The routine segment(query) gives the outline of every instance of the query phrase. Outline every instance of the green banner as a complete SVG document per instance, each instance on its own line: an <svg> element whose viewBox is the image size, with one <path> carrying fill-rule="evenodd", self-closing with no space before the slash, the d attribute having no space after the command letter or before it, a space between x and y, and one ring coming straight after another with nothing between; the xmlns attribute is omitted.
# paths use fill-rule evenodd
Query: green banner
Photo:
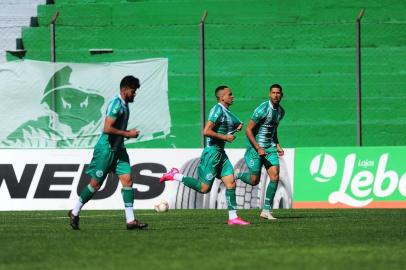
<svg viewBox="0 0 406 270"><path fill-rule="evenodd" d="M105 112L109 103L119 92L119 88L122 78L128 75L132 75L140 79L141 85L133 102L129 107L130 112L128 129L137 128L140 132L140 136L136 139L128 142L137 142L150 140L168 135L170 131L171 123L168 99L168 60L162 58L133 61L105 63L54 63L29 60L9 62L0 65L0 112L1 118L0 123L2 127L0 131L0 148L92 148L102 133Z"/></svg>
<svg viewBox="0 0 406 270"><path fill-rule="evenodd" d="M297 148L295 152L294 206L298 208L339 207L406 207L406 147L344 147L340 148Z"/></svg>

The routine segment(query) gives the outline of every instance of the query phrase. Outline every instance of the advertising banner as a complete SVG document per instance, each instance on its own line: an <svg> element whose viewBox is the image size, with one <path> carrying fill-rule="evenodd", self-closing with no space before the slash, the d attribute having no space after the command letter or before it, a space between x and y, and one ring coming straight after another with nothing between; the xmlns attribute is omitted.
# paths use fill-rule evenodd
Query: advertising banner
<svg viewBox="0 0 406 270"><path fill-rule="evenodd" d="M167 135L170 131L171 122L168 101L168 59L146 59L146 60L122 62L86 64L74 63L54 63L28 60L8 62L0 65L0 123L2 127L0 131L0 148L92 148L100 135L106 109L112 98L119 94L121 79L130 74L140 79L141 86L137 93L133 103L129 106L130 112L129 124L136 122L136 126L129 126L128 129L135 128L143 131L137 141L143 141Z"/></svg>
<svg viewBox="0 0 406 270"><path fill-rule="evenodd" d="M347 208L351 207L366 208L406 208L406 147L343 147L341 148L296 148L295 151L294 208Z"/></svg>
<svg viewBox="0 0 406 270"><path fill-rule="evenodd" d="M93 149L0 149L0 211L17 210L64 210L71 209L78 198L81 191L90 181L89 176L85 173L92 156ZM173 167L178 167L185 175L196 177L201 149L127 149L132 167L133 188L135 196L134 209L153 209L154 204L161 200L167 200L171 209L208 208L226 209L225 189L220 180L216 180L210 193L202 194L188 188L176 181L171 181L159 183L160 176ZM123 209L123 202L121 194L121 185L115 175L110 174L92 200L86 204L85 209ZM291 208L293 171L293 149L285 149L285 155L281 160L281 183L278 188L274 203L275 207ZM265 190L263 187L268 180L266 174L259 186L251 187L237 179L237 203L239 208L259 208L263 200ZM231 162L235 167L244 168L243 162L244 149L227 149L226 151Z"/></svg>

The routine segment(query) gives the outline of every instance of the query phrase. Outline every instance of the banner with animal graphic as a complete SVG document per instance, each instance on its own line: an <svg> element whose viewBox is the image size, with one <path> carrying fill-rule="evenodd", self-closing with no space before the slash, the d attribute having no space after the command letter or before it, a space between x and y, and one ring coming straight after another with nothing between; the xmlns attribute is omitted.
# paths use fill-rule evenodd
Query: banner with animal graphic
<svg viewBox="0 0 406 270"><path fill-rule="evenodd" d="M105 111L110 100L120 93L120 80L129 74L140 79L141 86L137 91L133 104L129 104L130 114L128 129L135 128L141 131L137 141L144 141L169 135L171 123L168 101L168 76L167 71L168 63L167 59L147 59L138 61L87 64L75 63L55 63L27 60L10 62L0 65L0 113L1 117L0 142L0 148L92 148L97 141L102 131Z"/></svg>

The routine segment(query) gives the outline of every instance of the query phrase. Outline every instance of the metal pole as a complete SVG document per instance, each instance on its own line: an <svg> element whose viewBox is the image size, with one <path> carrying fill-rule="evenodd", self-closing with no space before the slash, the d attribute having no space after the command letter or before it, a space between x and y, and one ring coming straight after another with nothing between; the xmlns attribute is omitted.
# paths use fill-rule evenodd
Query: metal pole
<svg viewBox="0 0 406 270"><path fill-rule="evenodd" d="M205 138L203 134L203 130L205 126L206 119L205 104L205 52L205 48L204 27L205 21L208 14L207 10L205 10L203 14L202 18L199 24L200 36L200 86L201 108L201 131L202 129L201 138L201 145L204 149L206 143Z"/></svg>
<svg viewBox="0 0 406 270"><path fill-rule="evenodd" d="M58 10L54 15L51 22L50 27L50 51L51 63L55 63L56 61L56 51L55 46L56 48L55 37L55 24L59 14ZM50 106L52 111L56 112L57 108L56 107L56 91L52 91L51 94L51 102ZM55 87L54 74L52 76L52 88L54 89ZM51 124L54 129L56 129L55 123L54 119L52 119ZM54 72L55 74L55 66L54 68Z"/></svg>
<svg viewBox="0 0 406 270"><path fill-rule="evenodd" d="M359 14L356 20L356 72L357 94L356 92L357 100L357 146L362 146L362 125L361 104L361 20L364 14L365 10L363 9L362 9Z"/></svg>
<svg viewBox="0 0 406 270"><path fill-rule="evenodd" d="M59 13L58 11L55 13L50 25L50 34L51 38L50 43L51 61L52 63L56 62L55 44L55 24L57 19L59 15Z"/></svg>

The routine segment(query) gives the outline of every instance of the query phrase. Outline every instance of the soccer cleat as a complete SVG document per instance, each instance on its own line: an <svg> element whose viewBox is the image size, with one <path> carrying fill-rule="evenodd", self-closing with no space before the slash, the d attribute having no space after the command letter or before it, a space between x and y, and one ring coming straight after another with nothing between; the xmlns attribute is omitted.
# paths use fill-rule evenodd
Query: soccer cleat
<svg viewBox="0 0 406 270"><path fill-rule="evenodd" d="M72 214L72 210L71 209L68 213L68 216L70 220L70 224L72 228L72 229L77 230L79 230L79 216L76 216Z"/></svg>
<svg viewBox="0 0 406 270"><path fill-rule="evenodd" d="M172 168L170 171L164 174L163 175L160 179L160 183L164 182L165 181L173 181L174 179L174 175L180 172L179 171L177 168Z"/></svg>
<svg viewBox="0 0 406 270"><path fill-rule="evenodd" d="M135 218L135 220L131 222L126 224L127 231L128 230L138 229L140 230L145 228L149 225L147 224L141 223L137 220Z"/></svg>
<svg viewBox="0 0 406 270"><path fill-rule="evenodd" d="M271 213L271 212L263 210L260 215L260 218L271 220L275 220L278 218L273 217Z"/></svg>
<svg viewBox="0 0 406 270"><path fill-rule="evenodd" d="M233 219L229 219L228 221L228 225L250 225L250 222L245 221L239 217Z"/></svg>

